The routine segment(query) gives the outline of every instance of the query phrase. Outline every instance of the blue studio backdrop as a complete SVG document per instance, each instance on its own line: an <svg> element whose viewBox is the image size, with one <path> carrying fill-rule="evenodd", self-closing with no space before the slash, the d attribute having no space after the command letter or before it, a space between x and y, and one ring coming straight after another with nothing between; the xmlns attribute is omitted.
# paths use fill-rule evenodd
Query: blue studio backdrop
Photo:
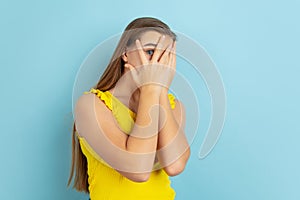
<svg viewBox="0 0 300 200"><path fill-rule="evenodd" d="M77 1L66 0L39 1L35 0L21 1L0 0L0 44L1 129L0 152L1 156L0 175L0 199L15 200L47 200L88 199L88 196L67 187L71 158L72 102L72 91L77 72L84 59L95 46L110 37L123 31L126 25L135 18L145 16L157 17L168 24L172 29L185 34L203 46L216 65L223 81L226 92L226 118L221 137L212 152L205 159L199 159L198 153L209 122L209 94L203 95L206 101L202 102L201 121L197 135L191 146L192 154L184 172L178 176L172 178L172 185L177 193L176 200L194 199L217 200L251 200L256 199L269 200L300 200L300 130L299 126L300 106L299 76L300 70L299 52L300 40L300 31L299 18L300 2L295 0L279 1L264 0L240 1L236 0L186 1ZM181 68L187 77L194 74Z"/></svg>

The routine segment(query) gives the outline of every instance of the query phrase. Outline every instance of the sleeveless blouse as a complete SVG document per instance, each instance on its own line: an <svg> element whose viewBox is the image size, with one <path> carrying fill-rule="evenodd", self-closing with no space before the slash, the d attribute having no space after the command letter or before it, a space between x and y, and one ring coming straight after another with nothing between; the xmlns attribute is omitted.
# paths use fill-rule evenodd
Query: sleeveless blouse
<svg viewBox="0 0 300 200"><path fill-rule="evenodd" d="M174 200L176 194L171 185L169 177L163 169L159 169L159 162L156 162L150 175L149 179L145 182L135 182L130 180L122 175L114 169L107 163L91 148L86 140L82 137L81 137L76 130L76 134L79 140L81 149L87 160L87 169L90 199L93 200L163 200ZM84 94L93 93L104 102L107 107L111 110L113 115L117 121L121 130L126 134L130 134L131 129L133 126L137 114L132 111L108 91L102 91L98 89L91 88L89 92L84 92ZM168 96L171 108L175 109L175 98L173 94L169 93Z"/></svg>

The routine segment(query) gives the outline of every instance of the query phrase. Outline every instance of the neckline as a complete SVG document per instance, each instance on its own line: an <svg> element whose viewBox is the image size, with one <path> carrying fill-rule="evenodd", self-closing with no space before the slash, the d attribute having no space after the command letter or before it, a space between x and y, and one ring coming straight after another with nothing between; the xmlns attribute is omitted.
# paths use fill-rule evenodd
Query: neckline
<svg viewBox="0 0 300 200"><path fill-rule="evenodd" d="M107 91L103 91L109 93L110 96L120 103L120 104L131 112L132 112L133 115L136 115L136 112L135 112L128 107L116 97L108 90L105 90Z"/></svg>
<svg viewBox="0 0 300 200"><path fill-rule="evenodd" d="M136 112L135 112L128 107L123 103L116 97L111 93L113 92L110 92L110 90L103 91L98 89L92 88L91 87L90 93L92 90L96 91L100 91L100 92L109 94L111 97L112 98L113 98L117 101L124 107L134 116L136 116ZM171 101L170 96L174 98L174 95L172 93L168 93L168 97L169 101ZM171 108L173 109L172 105L171 103ZM101 97L97 95L99 98Z"/></svg>

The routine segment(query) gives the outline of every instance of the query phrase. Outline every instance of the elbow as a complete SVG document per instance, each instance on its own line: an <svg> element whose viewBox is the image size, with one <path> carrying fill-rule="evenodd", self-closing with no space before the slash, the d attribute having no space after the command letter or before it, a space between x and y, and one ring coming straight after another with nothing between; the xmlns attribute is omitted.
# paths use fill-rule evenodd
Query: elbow
<svg viewBox="0 0 300 200"><path fill-rule="evenodd" d="M167 165L164 169L166 173L170 176L174 176L178 175L184 171L188 158L189 160L190 154L190 149L188 148L187 150L181 158L176 161L172 164L168 166Z"/></svg>
<svg viewBox="0 0 300 200"><path fill-rule="evenodd" d="M147 182L148 181L150 177L150 173L132 173L128 174L123 174L125 177L134 182L140 183L145 182Z"/></svg>
<svg viewBox="0 0 300 200"><path fill-rule="evenodd" d="M174 176L178 175L184 171L185 167L185 163L178 161L176 161L176 162L164 168L165 172L170 176Z"/></svg>
<svg viewBox="0 0 300 200"><path fill-rule="evenodd" d="M130 170L130 172L123 171L117 170L121 175L131 181L138 183L147 182L149 179L151 175L153 165L151 161L151 163L152 165L147 168L147 169L139 167L140 168L136 168L136 167Z"/></svg>

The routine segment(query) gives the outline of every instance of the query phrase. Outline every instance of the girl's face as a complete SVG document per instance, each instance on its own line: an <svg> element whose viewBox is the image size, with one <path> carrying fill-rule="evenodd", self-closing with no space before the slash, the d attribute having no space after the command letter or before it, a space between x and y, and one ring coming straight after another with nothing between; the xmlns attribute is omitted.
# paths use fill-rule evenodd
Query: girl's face
<svg viewBox="0 0 300 200"><path fill-rule="evenodd" d="M145 54L148 60L151 60L151 58L154 52L156 46L159 40L162 35L161 33L154 31L147 31L140 36L140 41L143 48ZM134 41L134 43L131 47L127 48L126 52L122 55L123 60L134 67L142 65L137 48ZM171 37L167 35L166 35L165 39L163 43L163 50L165 50L173 41ZM125 72L130 69L125 68Z"/></svg>

